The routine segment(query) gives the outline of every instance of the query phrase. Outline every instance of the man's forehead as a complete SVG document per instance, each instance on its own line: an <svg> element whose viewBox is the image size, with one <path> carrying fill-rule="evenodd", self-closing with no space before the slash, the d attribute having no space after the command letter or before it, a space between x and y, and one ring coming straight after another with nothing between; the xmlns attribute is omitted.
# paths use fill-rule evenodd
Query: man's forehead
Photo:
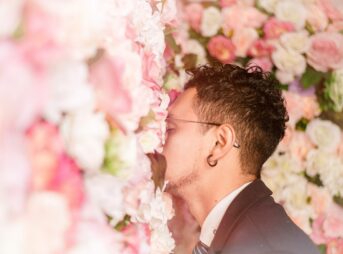
<svg viewBox="0 0 343 254"><path fill-rule="evenodd" d="M193 88L189 88L179 95L176 100L172 103L168 109L168 116L177 118L182 116L185 117L190 117L194 115L193 106L193 100L196 94L196 90Z"/></svg>

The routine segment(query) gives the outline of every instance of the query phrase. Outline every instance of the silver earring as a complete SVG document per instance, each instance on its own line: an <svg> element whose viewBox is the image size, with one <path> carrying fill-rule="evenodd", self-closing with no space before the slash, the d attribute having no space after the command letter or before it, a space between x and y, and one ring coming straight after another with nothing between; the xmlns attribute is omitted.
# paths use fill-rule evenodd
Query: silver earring
<svg viewBox="0 0 343 254"><path fill-rule="evenodd" d="M210 160L213 155L212 154L207 157L207 162L210 167L215 167L217 165L218 161L216 160L215 159L212 163Z"/></svg>

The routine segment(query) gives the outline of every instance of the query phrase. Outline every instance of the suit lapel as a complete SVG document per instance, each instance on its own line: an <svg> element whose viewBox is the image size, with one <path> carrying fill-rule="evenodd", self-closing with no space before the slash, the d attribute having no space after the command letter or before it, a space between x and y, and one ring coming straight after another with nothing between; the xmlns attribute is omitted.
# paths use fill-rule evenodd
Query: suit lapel
<svg viewBox="0 0 343 254"><path fill-rule="evenodd" d="M252 206L257 202L262 199L271 195L272 193L265 185L260 179L256 179L239 193L237 197L233 201L226 211L221 221L211 245L209 253L220 253L224 246L230 234L234 227L248 210Z"/></svg>

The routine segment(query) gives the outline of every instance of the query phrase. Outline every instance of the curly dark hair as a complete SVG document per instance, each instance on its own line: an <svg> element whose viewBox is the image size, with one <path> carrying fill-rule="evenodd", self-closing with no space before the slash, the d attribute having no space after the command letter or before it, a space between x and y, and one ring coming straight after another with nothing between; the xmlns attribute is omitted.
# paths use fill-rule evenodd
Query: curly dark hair
<svg viewBox="0 0 343 254"><path fill-rule="evenodd" d="M241 167L244 173L256 175L259 179L262 167L265 161L270 157L285 134L286 124L289 118L285 105L285 101L280 90L278 81L269 73L264 73L260 67L256 66L250 66L246 68L242 68L236 65L215 63L211 65L204 65L194 69L186 71L193 76L185 85L184 89L196 88L197 93L197 97L194 103L195 112L202 121L224 123L230 123L235 130L237 139L240 145L240 161ZM204 124L203 131L206 132L212 126Z"/></svg>

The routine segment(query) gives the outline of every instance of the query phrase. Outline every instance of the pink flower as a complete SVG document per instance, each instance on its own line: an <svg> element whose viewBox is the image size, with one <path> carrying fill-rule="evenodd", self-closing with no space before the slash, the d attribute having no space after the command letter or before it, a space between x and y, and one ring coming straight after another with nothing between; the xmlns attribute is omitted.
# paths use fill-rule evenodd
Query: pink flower
<svg viewBox="0 0 343 254"><path fill-rule="evenodd" d="M320 215L313 221L312 228L312 232L310 236L313 242L317 244L324 244L328 242L331 239L326 236L325 235L322 227L325 217L324 215Z"/></svg>
<svg viewBox="0 0 343 254"><path fill-rule="evenodd" d="M339 254L343 253L343 239L341 238L339 238L335 240L329 242L327 246L327 254Z"/></svg>
<svg viewBox="0 0 343 254"><path fill-rule="evenodd" d="M255 57L270 56L274 49L273 45L272 45L267 41L269 40L259 39L257 40L256 40L250 48L248 52L248 55Z"/></svg>
<svg viewBox="0 0 343 254"><path fill-rule="evenodd" d="M312 36L310 40L310 47L308 51L307 50L307 55L308 63L317 70L320 71L325 72L331 69L343 68L343 35L338 33L328 32L321 32L323 33L318 33Z"/></svg>
<svg viewBox="0 0 343 254"><path fill-rule="evenodd" d="M314 31L322 31L327 27L329 20L328 22L328 18L322 9L317 5L314 4L307 6L307 21L310 25L313 30L314 28Z"/></svg>
<svg viewBox="0 0 343 254"><path fill-rule="evenodd" d="M333 202L331 202L331 204L328 209L326 218L323 224L323 228L326 236L334 238L337 238L343 236L343 209L339 206Z"/></svg>
<svg viewBox="0 0 343 254"><path fill-rule="evenodd" d="M219 3L222 8L229 7L237 3L237 0L220 0L220 3Z"/></svg>
<svg viewBox="0 0 343 254"><path fill-rule="evenodd" d="M96 89L99 106L101 109L108 113L114 118L117 114L130 112L132 107L132 103L131 98L129 92L124 87L123 73L125 69L125 60L118 58L114 58L104 57L92 65L90 71L90 78L91 82L95 85Z"/></svg>
<svg viewBox="0 0 343 254"><path fill-rule="evenodd" d="M293 127L297 121L302 117L306 117L308 119L312 119L312 118L320 113L320 109L315 95L307 96L302 96L296 93L291 92L287 91L284 91L283 94L285 98L286 102L286 107L290 117L289 124Z"/></svg>
<svg viewBox="0 0 343 254"><path fill-rule="evenodd" d="M191 3L186 6L184 12L185 10L185 17L188 22L190 25L195 31L200 32L200 26L204 9L202 5L199 3Z"/></svg>
<svg viewBox="0 0 343 254"><path fill-rule="evenodd" d="M149 249L151 234L148 224L141 224L137 223L135 224L131 224L125 227L122 231L124 238L123 240L124 248L123 254L149 253Z"/></svg>
<svg viewBox="0 0 343 254"><path fill-rule="evenodd" d="M343 30L343 21L336 21L332 23L328 26L327 31L330 32L339 32Z"/></svg>
<svg viewBox="0 0 343 254"><path fill-rule="evenodd" d="M33 190L44 190L49 189L51 185L54 178L57 172L58 167L59 159L63 151L63 146L62 141L58 134L58 130L57 127L49 123L41 121L35 124L28 130L27 136L28 140L27 142L29 154L30 159L32 167L32 186Z"/></svg>
<svg viewBox="0 0 343 254"><path fill-rule="evenodd" d="M256 65L260 67L266 72L270 72L272 69L273 65L269 57L257 57L259 58L254 58L249 61L249 65Z"/></svg>
<svg viewBox="0 0 343 254"><path fill-rule="evenodd" d="M243 28L245 29L236 30L232 38L232 41L235 46L236 50L236 55L242 57L246 57L248 49L249 49L254 42L254 41L258 39L258 34L256 30L252 28Z"/></svg>
<svg viewBox="0 0 343 254"><path fill-rule="evenodd" d="M330 19L334 21L339 20L343 20L343 5L339 2L341 1L327 0L318 0L319 4L325 13Z"/></svg>
<svg viewBox="0 0 343 254"><path fill-rule="evenodd" d="M294 27L292 23L290 22L281 21L273 17L266 22L263 28L263 30L265 35L263 36L267 39L276 39L280 37L283 33L288 32L294 31Z"/></svg>
<svg viewBox="0 0 343 254"><path fill-rule="evenodd" d="M240 5L235 5L228 8L224 8L222 13L224 22L223 25L224 34L229 34L232 30L236 31L243 28L257 28L261 27L263 23L267 20L267 16L255 8L250 6Z"/></svg>
<svg viewBox="0 0 343 254"><path fill-rule="evenodd" d="M207 46L209 51L210 55L216 58L223 63L232 63L235 58L235 47L231 40L221 35L217 35L219 36L212 37Z"/></svg>

